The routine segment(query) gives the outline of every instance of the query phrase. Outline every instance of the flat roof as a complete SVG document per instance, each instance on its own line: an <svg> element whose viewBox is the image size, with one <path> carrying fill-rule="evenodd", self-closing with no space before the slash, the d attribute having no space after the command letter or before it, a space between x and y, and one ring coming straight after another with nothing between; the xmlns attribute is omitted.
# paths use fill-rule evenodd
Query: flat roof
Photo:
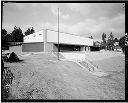
<svg viewBox="0 0 128 103"><path fill-rule="evenodd" d="M24 43L37 42L44 42L44 37L45 39L44 35L45 37L44 33L45 34L47 35L46 40L47 42L58 43L58 31L48 29L44 30L44 29L40 31L29 35L24 37ZM93 39L87 38L80 36L78 36L76 35L63 32L59 32L59 42L60 44L64 44L79 45L87 45L92 46L93 44Z"/></svg>

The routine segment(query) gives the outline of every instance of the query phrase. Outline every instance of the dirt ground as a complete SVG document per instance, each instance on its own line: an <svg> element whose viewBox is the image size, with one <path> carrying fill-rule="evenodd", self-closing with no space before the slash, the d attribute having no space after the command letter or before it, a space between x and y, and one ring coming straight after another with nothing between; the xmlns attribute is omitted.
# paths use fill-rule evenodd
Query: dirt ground
<svg viewBox="0 0 128 103"><path fill-rule="evenodd" d="M116 56L109 58L108 58L101 60L94 61L99 67L99 68L108 73L109 73L109 75L105 77L98 77L86 71L73 62L66 61L62 61L62 60L58 61L55 57L49 54L35 54L28 55L20 56L20 59L25 60L19 63L5 63L5 67L7 67L11 70L14 75L14 80L13 78L12 84L10 88L11 95L8 99L58 99L65 100L70 99L95 100L124 100L125 98L125 63L124 56Z"/></svg>

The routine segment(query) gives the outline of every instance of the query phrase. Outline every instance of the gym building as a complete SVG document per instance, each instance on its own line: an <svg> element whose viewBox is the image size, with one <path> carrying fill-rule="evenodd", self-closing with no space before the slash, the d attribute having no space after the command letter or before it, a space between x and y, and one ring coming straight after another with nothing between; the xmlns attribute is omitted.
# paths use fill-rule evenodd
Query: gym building
<svg viewBox="0 0 128 103"><path fill-rule="evenodd" d="M82 36L77 36L72 34L61 32L59 32L59 47L58 45L58 31L51 30L47 29L43 29L45 30L42 30L38 32L34 33L24 37L24 41L22 45L22 52L57 52L58 50L58 46L59 48L60 53L61 52L78 51L90 51L90 47L93 46L93 39L81 37Z"/></svg>

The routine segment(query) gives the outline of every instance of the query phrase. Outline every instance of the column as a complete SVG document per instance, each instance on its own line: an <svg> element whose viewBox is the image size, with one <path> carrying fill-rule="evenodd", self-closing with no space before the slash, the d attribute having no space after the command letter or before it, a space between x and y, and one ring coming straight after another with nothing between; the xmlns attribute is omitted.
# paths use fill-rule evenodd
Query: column
<svg viewBox="0 0 128 103"><path fill-rule="evenodd" d="M86 46L86 51L90 51L90 47L88 46Z"/></svg>
<svg viewBox="0 0 128 103"><path fill-rule="evenodd" d="M80 51L85 51L85 46L81 46L80 49Z"/></svg>
<svg viewBox="0 0 128 103"><path fill-rule="evenodd" d="M44 33L43 37L44 41L44 52L47 52L47 29L45 29L43 35Z"/></svg>

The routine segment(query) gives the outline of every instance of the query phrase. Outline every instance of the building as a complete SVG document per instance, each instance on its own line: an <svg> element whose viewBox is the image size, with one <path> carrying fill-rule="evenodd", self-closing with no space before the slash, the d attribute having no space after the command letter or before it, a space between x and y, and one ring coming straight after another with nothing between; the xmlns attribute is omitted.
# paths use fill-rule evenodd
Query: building
<svg viewBox="0 0 128 103"><path fill-rule="evenodd" d="M38 32L34 33L24 37L24 41L22 45L22 52L57 52L58 50L58 31L51 30L47 29L43 30L42 30ZM60 52L69 51L85 51L89 50L90 46L93 46L93 39L87 38L82 37L66 33L62 32L59 32L59 50Z"/></svg>
<svg viewBox="0 0 128 103"><path fill-rule="evenodd" d="M101 47L101 42L97 41L95 41L93 46L91 46L91 51L100 51Z"/></svg>

